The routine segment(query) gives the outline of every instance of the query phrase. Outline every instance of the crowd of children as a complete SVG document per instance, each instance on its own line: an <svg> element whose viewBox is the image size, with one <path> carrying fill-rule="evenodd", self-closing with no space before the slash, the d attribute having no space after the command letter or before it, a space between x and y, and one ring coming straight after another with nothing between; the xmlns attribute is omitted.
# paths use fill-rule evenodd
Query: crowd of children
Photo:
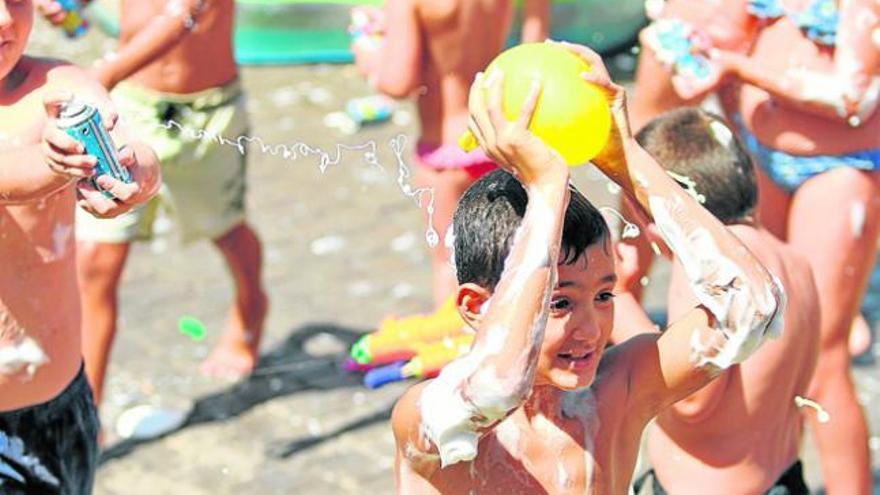
<svg viewBox="0 0 880 495"><path fill-rule="evenodd" d="M518 118L508 121L501 108L504 74L480 72L506 45L516 4L513 0L387 0L383 9L366 13L377 44L354 43L357 66L377 91L399 98L416 95L421 127L415 155L420 183L435 190L434 226L443 238L432 250L434 304L460 314L449 324L474 330L471 350L432 379L413 386L397 401L391 420L396 446L395 480L399 493L782 494L808 493L799 457L805 424L816 438L829 495L869 495L871 482L867 426L849 374L849 338L868 279L880 232L880 119L876 113L880 84L880 4L874 0L668 0L645 28L631 116L624 89L612 81L600 56L584 46L552 41L589 65L582 82L600 88L611 108L612 136L592 163L622 190L624 214L645 232L633 242L615 239L598 210L570 183L570 169L557 153L528 130L542 96L541 80L534 81ZM232 48L234 0L121 1L119 46L90 69L24 55L36 12L56 24L65 16L56 0L0 0L0 493L91 493L101 436L97 413L118 316L117 292L131 243L149 238L158 214L174 217L186 241L209 238L222 253L236 286L227 331L201 368L208 375L239 378L253 370L269 302L262 284L262 245L245 217L246 154L216 141L183 139L180 125L230 137L247 134L248 122ZM93 176L97 159L58 126L60 116L73 99L95 105L132 181ZM667 328L657 329L639 304L640 283L655 249L674 260L668 295ZM550 0L524 0L523 41L544 41L548 31ZM651 470L634 474L642 434L650 422L645 450ZM469 129L482 148L468 153L459 149L459 137ZM714 93L724 116L693 107Z"/></svg>

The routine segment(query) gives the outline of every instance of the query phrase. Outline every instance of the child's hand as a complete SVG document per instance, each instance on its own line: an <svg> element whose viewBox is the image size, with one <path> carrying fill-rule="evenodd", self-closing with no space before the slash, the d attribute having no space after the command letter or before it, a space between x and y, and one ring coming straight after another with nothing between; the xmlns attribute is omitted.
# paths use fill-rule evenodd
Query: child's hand
<svg viewBox="0 0 880 495"><path fill-rule="evenodd" d="M595 52L585 46L564 42L559 43L585 61L591 67L590 71L583 74L584 80L596 86L605 93L612 116L612 126L608 141L600 153L591 162L606 174L613 178L625 177L626 165L624 154L624 145L628 142L633 140L626 108L626 95L623 87L613 82L600 56Z"/></svg>
<svg viewBox="0 0 880 495"><path fill-rule="evenodd" d="M44 107L48 118L45 123L42 135L42 146L47 165L55 173L73 178L84 178L91 177L97 161L96 157L85 154L85 147L57 127L56 121L63 107L72 97L70 93L59 92L47 95L44 99ZM103 120L111 126L115 125L116 118L114 114Z"/></svg>
<svg viewBox="0 0 880 495"><path fill-rule="evenodd" d="M537 185L568 180L569 170L559 154L530 132L529 126L540 95L540 81L536 80L532 82L532 86L516 121L507 121L502 110L503 73L499 70L494 70L487 80L482 73L478 74L470 90L469 99L469 128L489 157L504 169L510 172L525 185Z"/></svg>
<svg viewBox="0 0 880 495"><path fill-rule="evenodd" d="M119 150L118 155L119 164L129 170L132 178L132 183L122 182L108 175L99 176L95 180L102 189L112 195L112 198L106 197L102 191L94 187L90 180L80 180L77 185L78 206L89 213L100 218L109 218L117 216L128 211L147 200L155 190L157 179L151 171L145 169L140 165L132 148L125 146Z"/></svg>
<svg viewBox="0 0 880 495"><path fill-rule="evenodd" d="M738 53L719 49L711 49L706 54L705 59L707 74L698 76L688 71L678 71L671 77L671 82L677 94L683 99L690 100L701 96L716 89L726 77L736 72L738 66L746 57Z"/></svg>

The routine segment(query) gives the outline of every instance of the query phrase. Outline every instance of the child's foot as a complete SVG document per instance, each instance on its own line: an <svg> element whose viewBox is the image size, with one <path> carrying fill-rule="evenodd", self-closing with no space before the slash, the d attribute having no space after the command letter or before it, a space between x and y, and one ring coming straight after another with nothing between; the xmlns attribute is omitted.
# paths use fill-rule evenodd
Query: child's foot
<svg viewBox="0 0 880 495"><path fill-rule="evenodd" d="M250 305L238 303L233 306L230 311L230 327L221 338L220 342L200 366L200 371L207 376L232 380L237 380L251 373L257 364L259 344L264 322L268 309L268 299L262 294Z"/></svg>
<svg viewBox="0 0 880 495"><path fill-rule="evenodd" d="M225 379L233 381L243 378L252 372L257 362L257 348L242 338L240 331L229 330L223 336L220 343L216 346L200 366L201 373L211 377Z"/></svg>

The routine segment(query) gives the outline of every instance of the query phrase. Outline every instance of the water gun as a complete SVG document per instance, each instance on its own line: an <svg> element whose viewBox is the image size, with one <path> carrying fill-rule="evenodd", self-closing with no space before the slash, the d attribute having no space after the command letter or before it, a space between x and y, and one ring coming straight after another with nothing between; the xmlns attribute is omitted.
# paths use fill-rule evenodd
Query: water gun
<svg viewBox="0 0 880 495"><path fill-rule="evenodd" d="M357 364L377 366L412 359L426 344L462 334L465 325L457 311L454 298L450 298L434 315L417 316L401 319L390 319L383 322L378 330L361 338L352 347L350 356Z"/></svg>
<svg viewBox="0 0 880 495"><path fill-rule="evenodd" d="M83 35L87 32L89 26L88 22L82 15L82 6L79 0L56 0L61 6L66 13L66 17L62 21L60 25L69 38L77 38Z"/></svg>
<svg viewBox="0 0 880 495"><path fill-rule="evenodd" d="M437 376L446 365L468 352L473 344L474 334L467 333L451 338L447 338L425 346L410 361L400 361L368 371L364 377L364 385L371 389L378 388L386 384L411 378L431 378Z"/></svg>

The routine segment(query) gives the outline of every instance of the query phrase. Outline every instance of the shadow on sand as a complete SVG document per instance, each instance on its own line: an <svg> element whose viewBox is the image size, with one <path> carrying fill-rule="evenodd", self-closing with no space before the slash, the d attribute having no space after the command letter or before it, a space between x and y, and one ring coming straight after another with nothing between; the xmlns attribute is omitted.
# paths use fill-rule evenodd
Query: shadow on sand
<svg viewBox="0 0 880 495"><path fill-rule="evenodd" d="M148 444L192 426L231 419L258 405L276 398L314 390L330 390L340 388L361 386L360 375L345 372L340 368L345 355L314 356L307 353L303 347L309 339L320 334L331 334L349 348L365 331L342 327L335 324L315 323L302 326L291 331L287 339L277 347L261 356L257 367L250 376L222 391L197 399L184 422L177 428L158 436L145 439L126 439L107 448L101 454L100 463L125 457L142 445ZM285 458L343 434L390 418L390 407L354 421L326 434L276 443L269 448L268 456Z"/></svg>

